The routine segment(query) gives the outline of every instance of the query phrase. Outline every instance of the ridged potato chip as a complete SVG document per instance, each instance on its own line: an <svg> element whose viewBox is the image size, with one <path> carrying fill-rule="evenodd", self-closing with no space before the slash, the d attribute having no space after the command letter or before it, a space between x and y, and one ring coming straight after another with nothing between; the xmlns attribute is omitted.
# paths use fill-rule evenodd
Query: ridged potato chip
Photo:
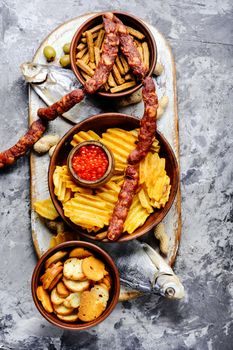
<svg viewBox="0 0 233 350"><path fill-rule="evenodd" d="M47 199L35 202L33 206L35 211L41 216L47 219L51 220L55 220L59 215L56 210L51 199L49 198Z"/></svg>
<svg viewBox="0 0 233 350"><path fill-rule="evenodd" d="M132 204L130 208L126 219L124 225L124 232L126 231L130 234L131 234L139 227L143 225L149 215L150 215L146 209L141 205L138 194L137 193L134 197Z"/></svg>
<svg viewBox="0 0 233 350"><path fill-rule="evenodd" d="M72 141L71 140L71 145L75 147L77 144L84 141L95 140L97 141L100 140L100 136L93 131L91 130L90 130L86 132L85 131L81 131L74 135Z"/></svg>

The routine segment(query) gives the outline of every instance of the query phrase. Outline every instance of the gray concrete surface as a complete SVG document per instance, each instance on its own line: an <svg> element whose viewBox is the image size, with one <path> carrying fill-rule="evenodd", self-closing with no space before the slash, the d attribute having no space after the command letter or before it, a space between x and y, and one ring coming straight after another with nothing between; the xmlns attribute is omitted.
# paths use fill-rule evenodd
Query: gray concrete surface
<svg viewBox="0 0 233 350"><path fill-rule="evenodd" d="M0 349L57 350L96 349L148 349L173 350L194 349L233 350L233 286L232 263L233 244L232 227L233 216L232 201L232 138L233 124L232 120L233 82L233 9L231 0L195 1L182 0L154 1L133 0L125 2L121 1L45 0L24 1L20 0L0 0L0 109L0 150L11 146L27 128L27 112L28 106L27 87L20 75L19 64L31 59L39 43L51 30L64 21L86 12L110 9L123 9L140 16L157 27L171 43L177 64L177 77L180 139L183 229L181 245L175 271L181 276L187 292L185 300L178 302L171 302L154 296L120 304L108 319L98 327L86 332L72 333L55 328L43 320L33 304L30 291L30 279L36 259L31 241L29 191L29 166L27 158L19 160L16 165L0 173L0 212L1 216L0 275Z"/></svg>

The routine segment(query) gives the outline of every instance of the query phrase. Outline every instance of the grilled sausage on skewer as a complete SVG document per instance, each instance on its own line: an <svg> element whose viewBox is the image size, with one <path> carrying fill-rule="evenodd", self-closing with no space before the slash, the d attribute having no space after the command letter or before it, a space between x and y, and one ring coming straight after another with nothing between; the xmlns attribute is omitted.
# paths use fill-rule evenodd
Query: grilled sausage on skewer
<svg viewBox="0 0 233 350"><path fill-rule="evenodd" d="M128 164L136 164L140 162L144 158L148 152L153 142L155 137L156 127L156 117L158 105L158 100L157 95L155 89L155 85L151 77L147 77L143 83L144 86L142 92L144 103L144 113L143 117L140 122L140 127L137 146L130 154L128 158Z"/></svg>
<svg viewBox="0 0 233 350"><path fill-rule="evenodd" d="M114 15L114 20L117 24L118 31L120 42L120 46L123 53L126 57L129 65L132 69L133 70L133 74L138 77L139 80L142 80L145 76L147 72L147 68L144 65L142 61L138 50L133 40L129 34L127 29L120 19L115 16Z"/></svg>
<svg viewBox="0 0 233 350"><path fill-rule="evenodd" d="M120 192L118 198L118 200L115 206L110 222L108 229L108 240L114 241L118 239L122 233L124 224L136 190L138 185L139 176L137 167L132 165L128 165L126 169L125 178Z"/></svg>
<svg viewBox="0 0 233 350"><path fill-rule="evenodd" d="M85 95L82 89L78 89L74 90L68 94L62 97L62 99L56 102L52 105L48 107L44 108L40 108L38 109L37 114L41 119L51 121L49 120L53 120L60 115L61 115L69 110L73 107L78 103L82 101Z"/></svg>
<svg viewBox="0 0 233 350"><path fill-rule="evenodd" d="M46 123L39 119L35 121L34 121L30 127L28 131L14 146L9 149L5 151L0 153L0 168L2 168L7 165L13 164L18 158L26 154L26 153L34 144L34 143L38 141L43 134L46 129Z"/></svg>
<svg viewBox="0 0 233 350"><path fill-rule="evenodd" d="M119 43L119 38L117 30L117 25L113 21L113 13L106 13L103 17L104 25L106 33L103 46L102 53L99 64L98 65L92 78L87 81L84 86L84 89L87 93L92 94L96 92L102 86L106 83L109 75L113 67L115 60L117 56Z"/></svg>

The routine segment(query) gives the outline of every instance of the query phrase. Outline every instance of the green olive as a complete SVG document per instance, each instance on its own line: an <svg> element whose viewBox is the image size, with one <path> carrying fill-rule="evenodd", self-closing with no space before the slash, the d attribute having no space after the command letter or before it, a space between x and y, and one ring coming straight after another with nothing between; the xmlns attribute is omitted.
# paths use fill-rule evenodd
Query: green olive
<svg viewBox="0 0 233 350"><path fill-rule="evenodd" d="M63 47L63 50L65 54L69 54L70 52L70 43L66 43Z"/></svg>
<svg viewBox="0 0 233 350"><path fill-rule="evenodd" d="M56 52L54 48L51 46L46 46L43 51L43 53L46 58L48 62L50 62L54 60L56 56Z"/></svg>
<svg viewBox="0 0 233 350"><path fill-rule="evenodd" d="M70 66L70 55L67 54L63 56L60 58L60 65L65 68Z"/></svg>

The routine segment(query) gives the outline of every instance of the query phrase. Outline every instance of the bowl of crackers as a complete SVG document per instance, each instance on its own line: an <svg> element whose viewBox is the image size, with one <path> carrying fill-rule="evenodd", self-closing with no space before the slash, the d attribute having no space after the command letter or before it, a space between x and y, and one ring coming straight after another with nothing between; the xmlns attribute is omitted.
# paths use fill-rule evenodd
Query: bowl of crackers
<svg viewBox="0 0 233 350"><path fill-rule="evenodd" d="M48 178L50 195L57 212L66 223L83 237L97 241L109 242L107 235L108 226L118 199L118 195L124 182L127 159L130 153L136 146L140 124L140 119L129 115L118 113L102 113L88 118L82 121L69 130L58 143L50 161ZM158 130L155 135L155 139L146 157L139 165L139 183L125 222L123 232L117 242L122 242L135 239L145 234L161 222L170 209L176 195L179 180L178 165L173 150L164 136ZM112 174L107 183L95 188L81 186L74 182L67 166L67 159L72 149L82 142L95 140L108 147L114 157L114 168Z"/></svg>
<svg viewBox="0 0 233 350"><path fill-rule="evenodd" d="M51 323L61 328L71 330L84 330L97 325L109 316L115 307L118 301L120 290L120 283L118 271L111 257L102 249L92 243L77 241L71 241L60 244L49 250L41 257L36 266L33 273L31 285L33 299L37 308L43 317Z"/></svg>
<svg viewBox="0 0 233 350"><path fill-rule="evenodd" d="M77 30L72 40L70 52L71 66L74 73L80 82L84 85L89 78L94 75L95 70L99 62L105 35L105 33L102 16L105 12L100 12L95 15L83 23ZM157 50L156 43L152 34L143 21L129 13L117 11L118 12L113 12L123 23L127 28L128 32L132 38L144 64L148 70L147 76L151 75L156 64L157 56ZM138 90L142 85L140 81L137 81L130 68L124 55L119 47L119 51L112 70L106 83L102 89L97 93L101 96L115 98L129 95Z"/></svg>

